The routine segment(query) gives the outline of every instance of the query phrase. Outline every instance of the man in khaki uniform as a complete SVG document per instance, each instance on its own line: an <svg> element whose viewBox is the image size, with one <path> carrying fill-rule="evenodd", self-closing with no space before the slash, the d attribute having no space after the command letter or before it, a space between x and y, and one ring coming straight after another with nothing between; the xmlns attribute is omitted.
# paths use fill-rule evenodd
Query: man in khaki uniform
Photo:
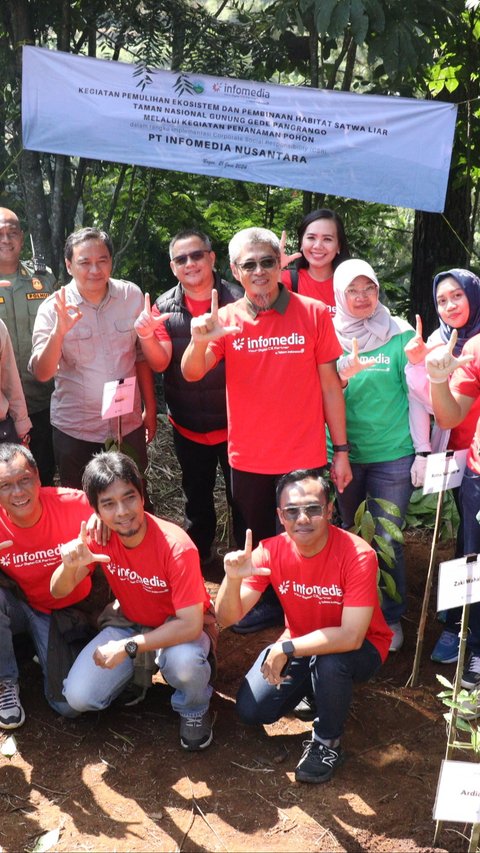
<svg viewBox="0 0 480 853"><path fill-rule="evenodd" d="M21 261L20 256L23 247L24 237L17 215L9 209L0 208L0 317L8 328L32 426L30 434L30 448L38 466L42 485L53 485L54 463L50 417L50 399L53 389L53 381L41 383L26 369L32 349L32 334L35 318L40 305L55 289L56 280L51 271L33 262Z"/></svg>

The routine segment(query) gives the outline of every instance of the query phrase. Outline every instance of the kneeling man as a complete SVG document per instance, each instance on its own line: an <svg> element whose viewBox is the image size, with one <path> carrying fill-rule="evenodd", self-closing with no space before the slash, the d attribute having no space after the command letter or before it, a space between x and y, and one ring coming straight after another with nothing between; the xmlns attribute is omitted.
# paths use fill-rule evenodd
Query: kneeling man
<svg viewBox="0 0 480 853"><path fill-rule="evenodd" d="M245 549L227 554L224 561L225 575L216 600L217 619L225 627L238 621L253 607L270 581L284 609L286 628L279 640L262 652L242 682L237 698L237 711L243 722L269 724L292 711L304 695L313 695L315 714L312 735L294 773L297 781L315 783L327 781L344 759L340 743L351 701L353 683L369 680L387 657L392 634L381 613L377 584L377 559L375 551L359 537L331 525L333 502L327 481L319 475L317 469L296 470L281 477L277 490L277 513L286 532L265 540L252 552L251 533L247 532Z"/></svg>
<svg viewBox="0 0 480 853"><path fill-rule="evenodd" d="M211 603L201 575L198 551L186 533L176 525L144 512L141 476L134 462L122 453L107 452L96 455L87 465L83 477L83 487L92 508L112 533L102 555L93 554L88 546L85 524L78 538L62 547L62 563L52 576L51 591L54 596L65 596L84 579L92 562L101 562L123 617L102 630L80 654L64 683L64 694L70 706L80 712L105 709L117 697L133 676L136 657L154 651L156 663L169 685L173 686L172 707L180 716L180 738L182 748L191 751L206 748L212 741L212 727L209 714L211 665L208 660L212 636L206 630Z"/></svg>

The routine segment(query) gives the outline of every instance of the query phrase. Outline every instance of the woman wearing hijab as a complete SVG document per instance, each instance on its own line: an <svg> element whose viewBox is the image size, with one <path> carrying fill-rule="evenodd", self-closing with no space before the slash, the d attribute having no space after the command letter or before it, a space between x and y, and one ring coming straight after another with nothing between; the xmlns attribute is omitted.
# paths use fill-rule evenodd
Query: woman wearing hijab
<svg viewBox="0 0 480 853"><path fill-rule="evenodd" d="M458 338L453 351L454 356L459 356L466 341L480 333L480 278L466 269L455 268L436 275L433 281L433 299L439 319L439 326L425 343L421 337L421 319L417 317L417 334L406 346L406 352L409 362L406 369L407 382L416 399L422 402L427 419L427 440L429 443L429 416L432 412L430 397L430 386L426 372L424 360L427 353L440 344L449 342L453 329L457 330ZM426 450L462 450L470 446L480 414L480 397L473 404L465 420L449 432L436 429ZM458 660L460 608L446 611L445 626L431 654L431 660L440 663L452 663ZM462 511L458 488L452 491L460 516L455 555L460 558L464 553L464 540ZM423 485L423 476L419 477L418 485Z"/></svg>
<svg viewBox="0 0 480 853"><path fill-rule="evenodd" d="M337 312L333 322L345 355L338 360L338 371L345 388L347 427L353 480L337 499L344 527L352 527L356 510L368 496L368 507L375 520L382 516L401 525L412 493L411 468L415 458L410 427L410 404L405 374L406 356L403 348L416 332L404 319L393 316L379 300L379 283L373 268L364 260L350 259L339 265L334 274L334 288ZM396 602L384 592L382 604L383 613L393 633L390 651L397 651L403 645L403 632L400 620L406 608L406 582L403 549L401 544L392 540L382 526L376 523L376 533L384 537L394 549L394 568L384 567L394 579L400 600ZM397 505L400 517L391 516L371 498L384 499Z"/></svg>

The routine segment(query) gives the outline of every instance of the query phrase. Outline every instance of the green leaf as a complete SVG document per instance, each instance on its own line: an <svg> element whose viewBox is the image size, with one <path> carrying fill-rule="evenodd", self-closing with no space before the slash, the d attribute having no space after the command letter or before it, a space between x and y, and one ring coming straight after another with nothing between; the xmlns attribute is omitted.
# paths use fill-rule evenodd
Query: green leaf
<svg viewBox="0 0 480 853"><path fill-rule="evenodd" d="M372 538L378 545L383 557L387 556L394 560L395 556L394 550L392 545L385 540L382 536L377 534Z"/></svg>
<svg viewBox="0 0 480 853"><path fill-rule="evenodd" d="M456 724L456 728L462 731L469 732L467 733L472 733L472 728L471 724L467 721L459 717L457 717Z"/></svg>
<svg viewBox="0 0 480 853"><path fill-rule="evenodd" d="M364 4L361 0L351 0L351 5L350 18L353 38L358 45L360 45L364 43L368 30L369 21Z"/></svg>
<svg viewBox="0 0 480 853"><path fill-rule="evenodd" d="M335 5L332 13L328 32L332 37L337 38L342 35L347 28L350 20L350 0L340 0Z"/></svg>
<svg viewBox="0 0 480 853"><path fill-rule="evenodd" d="M438 674L436 674L436 678L439 682L441 684L445 687L450 689L453 690L453 685L445 676Z"/></svg>
<svg viewBox="0 0 480 853"><path fill-rule="evenodd" d="M381 576L384 586L384 590L389 597L391 599L399 603L401 602L401 597L398 592L396 586L395 582L391 574L385 570L381 569Z"/></svg>
<svg viewBox="0 0 480 853"><path fill-rule="evenodd" d="M355 513L354 520L354 525L356 529L360 530L362 518L364 513L366 509L366 502L364 499L360 504Z"/></svg>
<svg viewBox="0 0 480 853"><path fill-rule="evenodd" d="M314 17L317 30L320 36L328 33L332 14L337 4L337 0L316 0Z"/></svg>
<svg viewBox="0 0 480 853"><path fill-rule="evenodd" d="M11 757L16 754L17 750L17 745L15 737L11 735L3 742L0 750L1 754L7 757Z"/></svg>
<svg viewBox="0 0 480 853"><path fill-rule="evenodd" d="M402 532L396 524L390 520L382 517L378 517L378 521L384 529L391 537L391 538L400 543L403 543L404 539Z"/></svg>
<svg viewBox="0 0 480 853"><path fill-rule="evenodd" d="M376 498L372 499L386 512L390 515L396 517L400 517L401 513L399 507L394 503L384 499Z"/></svg>
<svg viewBox="0 0 480 853"><path fill-rule="evenodd" d="M365 541L370 544L374 535L375 529L375 523L371 513L367 510L363 515L361 522L361 532L360 534Z"/></svg>
<svg viewBox="0 0 480 853"><path fill-rule="evenodd" d="M36 843L32 849L31 853L44 853L52 848L58 842L60 834L60 827L42 834L38 839Z"/></svg>

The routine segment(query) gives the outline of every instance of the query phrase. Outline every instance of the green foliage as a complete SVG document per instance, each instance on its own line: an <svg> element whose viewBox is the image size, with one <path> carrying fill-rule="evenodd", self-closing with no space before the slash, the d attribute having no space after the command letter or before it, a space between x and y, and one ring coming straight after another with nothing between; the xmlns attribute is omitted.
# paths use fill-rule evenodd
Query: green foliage
<svg viewBox="0 0 480 853"><path fill-rule="evenodd" d="M454 685L447 679L437 673L436 678L445 689L436 695L449 710L444 716L445 719L449 725L452 718L452 712L455 708L461 715L467 713L473 706L477 706L480 702L480 689L470 691L466 689L461 689L454 701ZM457 742L457 748L461 748L473 750L476 754L480 753L480 731L478 727L478 720L474 718L470 720L457 715L456 720L456 728L457 732L464 732L470 737L470 743L465 742L462 746Z"/></svg>
<svg viewBox="0 0 480 853"><path fill-rule="evenodd" d="M355 513L352 531L358 535L375 548L382 562L391 569L394 565L394 550L390 543L378 530L378 523L382 526L388 536L398 542L403 542L403 535L399 526L392 520L379 516L375 520L369 508L369 503L374 502L390 515L396 518L400 518L400 510L394 503L385 500L368 496L366 500L362 501ZM378 573L378 582L380 601L384 593L395 602L400 602L401 598L397 590L394 578L383 566L379 566Z"/></svg>
<svg viewBox="0 0 480 853"><path fill-rule="evenodd" d="M405 518L406 527L434 529L436 514L438 499L438 494L423 495L422 489L415 489L412 494ZM458 511L451 490L444 491L442 507L440 534L440 541L449 541L455 538L459 521Z"/></svg>

